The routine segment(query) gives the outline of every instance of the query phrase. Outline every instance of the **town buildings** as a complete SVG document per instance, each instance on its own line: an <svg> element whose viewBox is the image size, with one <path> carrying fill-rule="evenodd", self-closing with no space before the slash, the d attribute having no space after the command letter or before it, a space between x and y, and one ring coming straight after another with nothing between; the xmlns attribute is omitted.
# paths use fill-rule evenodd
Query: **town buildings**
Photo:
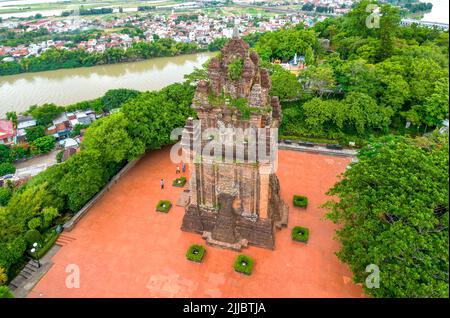
<svg viewBox="0 0 450 318"><path fill-rule="evenodd" d="M194 43L204 47L219 38L231 38L234 25L237 25L241 34L246 35L251 33L273 31L290 24L304 23L310 27L314 22L325 18L325 16L318 16L314 19L314 14L298 13L282 13L267 17L260 14L244 14L237 16L198 14L188 15L188 19L179 19L186 14L173 13L168 15L160 14L141 16L132 15L111 20L103 20L99 18L90 20L81 18L76 19L70 18L61 20L43 19L35 21L26 21L15 23L5 21L2 26L7 28L11 32L21 33L45 29L51 34L71 34L88 30L111 30L88 40L75 43L70 40L50 40L14 46L16 47L0 45L0 61L9 62L32 56L39 56L48 49L53 48L68 50L82 49L87 51L101 53L110 48L128 49L136 41L152 42L155 38L170 38L177 42ZM142 30L143 36L132 36L122 32L123 28L134 28Z"/></svg>

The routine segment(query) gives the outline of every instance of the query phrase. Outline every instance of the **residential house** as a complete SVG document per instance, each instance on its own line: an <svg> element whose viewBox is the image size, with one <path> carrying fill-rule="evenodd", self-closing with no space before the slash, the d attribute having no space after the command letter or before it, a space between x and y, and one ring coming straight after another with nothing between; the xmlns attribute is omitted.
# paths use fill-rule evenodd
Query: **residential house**
<svg viewBox="0 0 450 318"><path fill-rule="evenodd" d="M0 119L0 144L8 145L8 146L13 144L14 143L15 131L12 121L8 120Z"/></svg>
<svg viewBox="0 0 450 318"><path fill-rule="evenodd" d="M56 118L52 121L53 125L51 127L54 132L53 134L57 140L65 139L66 138L70 136L70 130L71 124L69 119L66 113L62 113Z"/></svg>
<svg viewBox="0 0 450 318"><path fill-rule="evenodd" d="M36 126L37 124L36 120L32 119L34 118L30 116L19 116L18 118L18 122L16 136L16 143L24 143L26 140L26 129L29 128Z"/></svg>

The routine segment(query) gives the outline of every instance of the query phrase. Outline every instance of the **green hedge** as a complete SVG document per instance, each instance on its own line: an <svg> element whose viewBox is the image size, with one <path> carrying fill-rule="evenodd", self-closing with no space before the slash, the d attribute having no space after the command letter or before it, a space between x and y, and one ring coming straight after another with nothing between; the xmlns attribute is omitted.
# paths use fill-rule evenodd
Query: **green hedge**
<svg viewBox="0 0 450 318"><path fill-rule="evenodd" d="M302 227L298 226L296 226L292 229L291 236L294 241L303 242L305 243L308 242L309 236L309 229L307 228Z"/></svg>
<svg viewBox="0 0 450 318"><path fill-rule="evenodd" d="M54 232L48 241L44 243L44 244L38 251L36 255L37 258L40 259L51 249L60 235L60 233L57 233L56 230L53 230Z"/></svg>
<svg viewBox="0 0 450 318"><path fill-rule="evenodd" d="M248 275L251 275L253 268L254 264L254 260L248 256L244 255L245 254L240 254L236 259L234 266L235 271L241 273Z"/></svg>
<svg viewBox="0 0 450 318"><path fill-rule="evenodd" d="M203 246L195 244L190 246L186 254L186 257L188 260L196 262L201 263L204 257L206 250Z"/></svg>
<svg viewBox="0 0 450 318"><path fill-rule="evenodd" d="M39 242L39 247L38 251L34 254L32 254L28 251L30 255L34 258L41 259L53 246L58 238L60 234L56 232L56 227L51 229L51 233L47 232L47 234L45 238L45 243L44 241L41 245L40 242L43 239L30 243L30 245L35 242Z"/></svg>
<svg viewBox="0 0 450 318"><path fill-rule="evenodd" d="M172 203L168 200L160 200L157 205L156 207L156 211L166 213L169 211L172 205Z"/></svg>
<svg viewBox="0 0 450 318"><path fill-rule="evenodd" d="M306 196L298 195L294 195L293 198L293 204L295 207L299 207L306 208L308 204L308 198Z"/></svg>
<svg viewBox="0 0 450 318"><path fill-rule="evenodd" d="M14 296L12 292L11 292L7 286L0 286L0 298L14 298Z"/></svg>
<svg viewBox="0 0 450 318"><path fill-rule="evenodd" d="M182 176L184 177L177 178L173 181L172 185L175 187L184 187L184 184L185 186L187 180L186 177Z"/></svg>

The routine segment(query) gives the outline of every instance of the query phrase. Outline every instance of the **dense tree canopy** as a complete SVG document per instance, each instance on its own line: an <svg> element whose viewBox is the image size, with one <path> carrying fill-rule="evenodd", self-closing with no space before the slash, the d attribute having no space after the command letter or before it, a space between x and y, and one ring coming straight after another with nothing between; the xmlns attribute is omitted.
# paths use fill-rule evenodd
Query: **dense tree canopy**
<svg viewBox="0 0 450 318"><path fill-rule="evenodd" d="M135 97L140 94L139 93L138 91L130 89L113 89L106 92L102 99L103 106L102 110L105 111L109 111L113 109L117 108L131 98Z"/></svg>
<svg viewBox="0 0 450 318"><path fill-rule="evenodd" d="M311 50L318 50L319 48L317 37L313 30L307 30L299 26L300 27L279 30L272 32L265 33L261 36L259 38L255 45L255 49L263 60L270 61L274 59L278 59L282 61L289 61L297 54L304 55L308 53L311 54Z"/></svg>
<svg viewBox="0 0 450 318"><path fill-rule="evenodd" d="M64 108L59 106L57 106L54 104L44 104L44 105L37 107L39 106L32 106L28 111L37 122L39 126L40 125L47 126L51 124L54 119L63 112L64 112Z"/></svg>
<svg viewBox="0 0 450 318"><path fill-rule="evenodd" d="M1 144L0 145L0 163L9 162L13 161L12 160L11 155L11 150L8 146Z"/></svg>
<svg viewBox="0 0 450 318"><path fill-rule="evenodd" d="M17 61L0 63L0 75L7 75L25 72L35 72L65 68L71 68L107 64L129 61L133 61L155 57L170 56L193 53L201 50L196 43L175 42L172 38L165 38L163 39L158 39L152 42L134 42L130 48L126 49L118 48L110 48L101 53L94 52L90 54L87 50L78 49L72 50L52 48L44 52L39 56L28 57Z"/></svg>
<svg viewBox="0 0 450 318"><path fill-rule="evenodd" d="M188 116L194 116L193 111L190 107L194 91L193 87L187 82L183 84L173 84L158 92L139 93L128 90L116 90L95 101L86 102L88 106L98 102L100 113L104 104L120 110L96 121L88 127L81 145L81 151L61 164L52 166L39 174L17 189L1 188L0 197L0 264L9 274L22 260L27 247L25 236L28 231L34 230L42 234L47 233L54 226L59 215L69 215L76 212L103 188L106 184L128 161L141 155L148 149L156 149L171 143L170 134L172 129L183 126ZM48 123L57 115L58 107L48 104L43 110L33 107L30 112L42 123ZM32 143L35 152L44 152L54 147L53 136L45 136L35 139ZM9 148L0 147L0 156L7 162L11 156Z"/></svg>
<svg viewBox="0 0 450 318"><path fill-rule="evenodd" d="M303 89L302 99L294 105L289 104L281 128L281 135L338 139L344 142L351 139L364 141L371 135L382 135L390 132L416 134L425 132L441 126L443 120L449 117L448 108L448 33L415 25L404 27L398 24L400 17L398 9L386 4L381 5L374 1L364 1L359 2L348 15L337 18L329 18L317 24L313 28L321 44L325 38L330 44L327 50L316 49L316 63L299 72L299 80ZM372 3L380 7L379 28L366 26L367 18L373 13L365 11ZM289 35L281 36L285 30L280 30L280 41ZM342 120L335 114L341 114L349 120ZM413 125L405 129L408 121ZM265 43L256 44L257 48ZM314 109L315 103L318 109Z"/></svg>
<svg viewBox="0 0 450 318"><path fill-rule="evenodd" d="M378 265L380 272L380 287L371 289L365 286L366 292L377 297L448 297L449 241L448 163L449 155L448 135L442 136L436 135L415 140L388 137L373 143L361 150L358 159L343 175L343 179L330 190L328 194L339 197L339 202L331 201L327 203L330 212L327 217L343 226L337 232L337 238L342 245L338 255L341 260L349 264L356 282L364 282L366 275L366 266L373 264Z"/></svg>
<svg viewBox="0 0 450 318"><path fill-rule="evenodd" d="M26 133L26 138L29 143L30 143L39 138L45 136L45 126L41 125L35 125L37 126L30 127L25 129Z"/></svg>

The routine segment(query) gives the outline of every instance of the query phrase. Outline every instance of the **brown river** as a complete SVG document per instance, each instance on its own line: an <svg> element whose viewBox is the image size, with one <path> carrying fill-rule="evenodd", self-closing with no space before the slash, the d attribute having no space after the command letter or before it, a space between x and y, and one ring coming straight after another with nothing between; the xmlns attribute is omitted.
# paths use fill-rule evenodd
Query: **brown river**
<svg viewBox="0 0 450 318"><path fill-rule="evenodd" d="M19 113L26 110L32 105L41 105L45 103L54 103L62 106L85 100L96 98L101 96L110 89L119 88L129 88L141 91L158 90L170 84L183 81L183 76L192 72L195 67L199 67L215 53L199 53L197 54L185 55L172 57L158 58L137 62L97 66L84 68L66 69L34 73L30 73L8 76L0 76L0 118L8 111L15 111Z"/></svg>

